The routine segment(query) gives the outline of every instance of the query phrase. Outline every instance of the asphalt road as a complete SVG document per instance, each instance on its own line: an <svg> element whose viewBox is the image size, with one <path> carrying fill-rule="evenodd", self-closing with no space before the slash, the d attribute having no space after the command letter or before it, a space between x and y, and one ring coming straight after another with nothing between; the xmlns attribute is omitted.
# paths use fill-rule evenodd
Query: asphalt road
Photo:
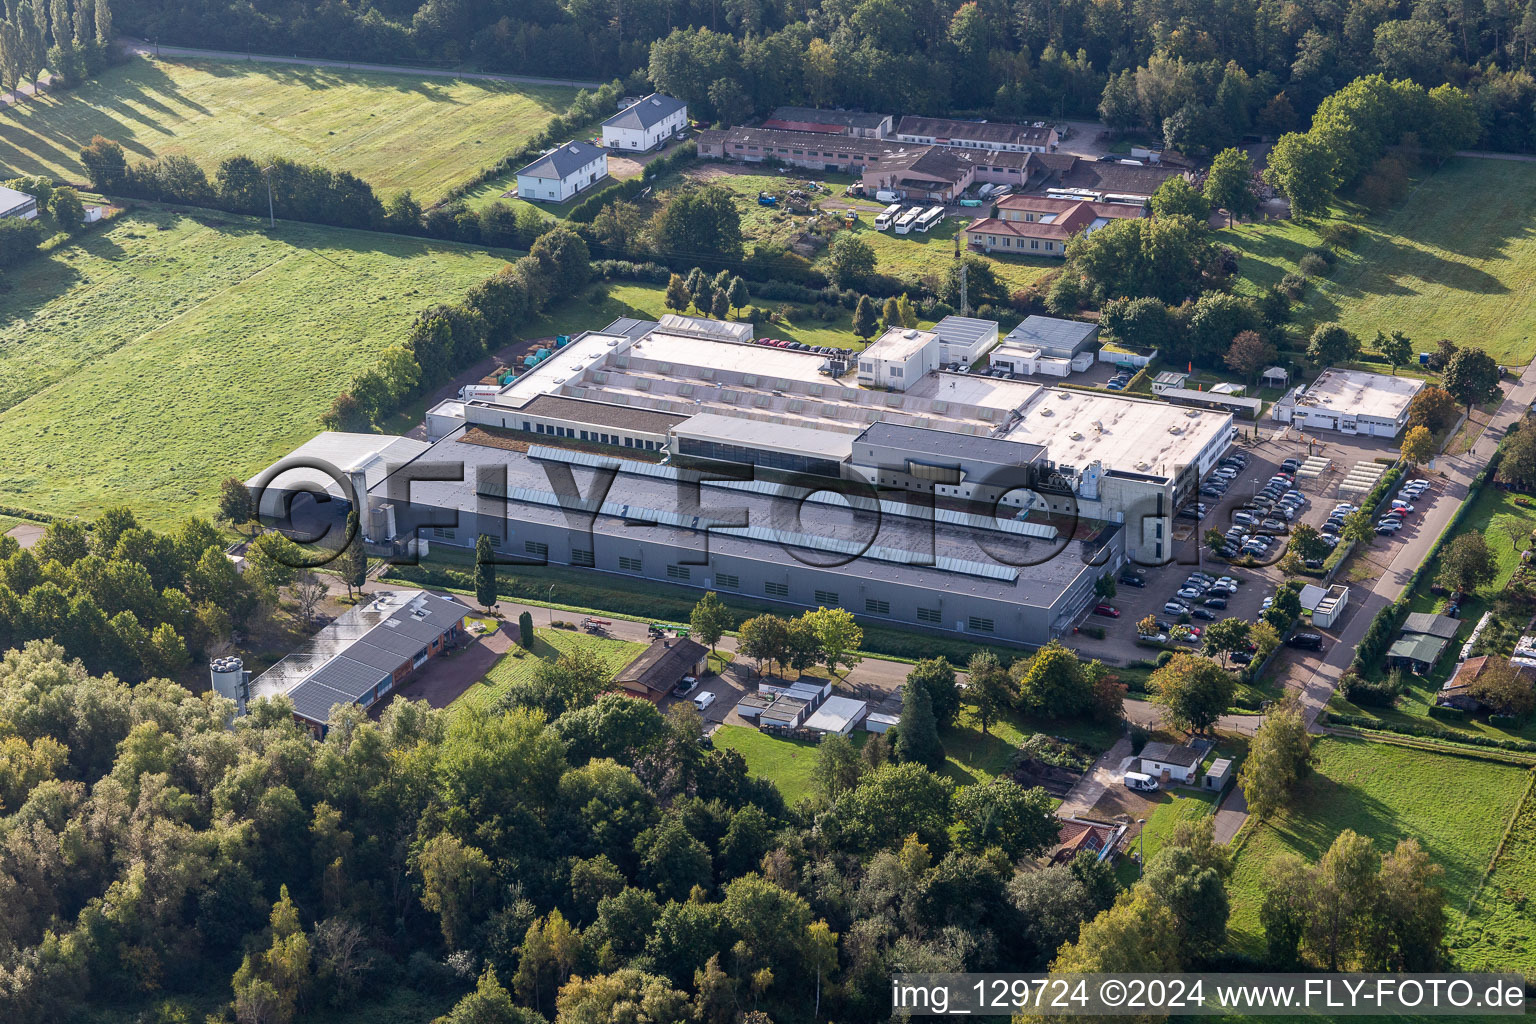
<svg viewBox="0 0 1536 1024"><path fill-rule="evenodd" d="M421 68L415 67L257 54L242 52L163 45L132 39L122 39L121 44L128 53L144 56L175 56L225 60L246 60L261 63L323 67L369 72L388 73L425 77L481 80L539 85L597 88L601 83L585 81L490 73Z"/></svg>

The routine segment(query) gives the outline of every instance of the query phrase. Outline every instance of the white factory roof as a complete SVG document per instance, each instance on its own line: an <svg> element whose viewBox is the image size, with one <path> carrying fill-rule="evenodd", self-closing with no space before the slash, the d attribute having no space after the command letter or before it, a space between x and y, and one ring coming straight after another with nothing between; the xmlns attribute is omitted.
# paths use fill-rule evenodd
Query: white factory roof
<svg viewBox="0 0 1536 1024"><path fill-rule="evenodd" d="M364 472L366 485L370 489L382 483L388 474L389 467L403 464L415 458L430 447L427 442L400 436L328 431L319 434L245 482L253 490L266 478L264 490L268 492L324 490L337 498L346 498L342 486L321 469L298 467L269 475L274 467L303 460L319 461L348 476L360 470ZM263 512L275 515L274 497L263 502Z"/></svg>
<svg viewBox="0 0 1536 1024"><path fill-rule="evenodd" d="M631 342L625 335L614 333L590 333L580 337L556 351L542 363L520 376L493 398L484 400L497 405L519 408L540 395L557 392L563 384L574 381L613 352L622 349Z"/></svg>
<svg viewBox="0 0 1536 1024"><path fill-rule="evenodd" d="M1004 434L1008 439L1044 445L1054 463L1082 468L1098 460L1108 469L1165 476L1173 474L1178 466L1194 464L1203 450L1219 435L1231 430L1230 413L1175 406L1162 402L1064 389L1043 389L1040 396L1022 409L1022 418Z"/></svg>
<svg viewBox="0 0 1536 1024"><path fill-rule="evenodd" d="M832 696L827 698L803 724L804 728L816 731L835 733L844 733L864 718L867 708L866 702L839 696Z"/></svg>
<svg viewBox="0 0 1536 1024"><path fill-rule="evenodd" d="M904 363L928 345L934 342L937 336L934 332L902 328L893 328L886 331L883 335L864 350L862 357L884 361Z"/></svg>
<svg viewBox="0 0 1536 1024"><path fill-rule="evenodd" d="M0 217L8 216L28 205L36 202L33 196L5 186L0 186Z"/></svg>
<svg viewBox="0 0 1536 1024"><path fill-rule="evenodd" d="M1390 376L1362 371L1328 368L1297 397L1297 406L1328 409L1390 421L1398 419L1412 399L1426 384L1422 379L1403 376Z"/></svg>
<svg viewBox="0 0 1536 1024"><path fill-rule="evenodd" d="M712 342L697 338L668 334L659 330L634 343L627 354L633 359L646 359L684 366L728 371L811 382L825 382L829 379L819 374L818 370L828 359L823 355L767 346Z"/></svg>
<svg viewBox="0 0 1536 1024"><path fill-rule="evenodd" d="M909 386L905 394L910 397L944 401L1000 410L1018 408L1042 390L1042 385L1031 383L964 373L940 372L928 375Z"/></svg>
<svg viewBox="0 0 1536 1024"><path fill-rule="evenodd" d="M789 453L812 455L840 461L850 458L855 435L828 430L777 424L767 425L756 419L710 413L698 413L672 429L674 435L758 448L768 448Z"/></svg>
<svg viewBox="0 0 1536 1024"><path fill-rule="evenodd" d="M673 334L693 335L720 340L750 343L754 336L754 325L750 323L721 321L711 318L702 318L669 313L662 316L658 322L662 331Z"/></svg>

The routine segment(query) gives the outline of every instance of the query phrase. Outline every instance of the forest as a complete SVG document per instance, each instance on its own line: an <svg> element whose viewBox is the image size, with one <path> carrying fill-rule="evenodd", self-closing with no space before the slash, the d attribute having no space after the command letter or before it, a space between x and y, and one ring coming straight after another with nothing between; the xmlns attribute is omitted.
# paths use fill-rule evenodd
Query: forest
<svg viewBox="0 0 1536 1024"><path fill-rule="evenodd" d="M859 107L897 113L948 114L962 112L1002 117L1102 117L1112 128L1162 135L1171 117L1180 146L1216 149L1250 133L1273 136L1304 126L1322 99L1360 76L1378 74L1431 87L1450 82L1478 97L1485 146L1515 151L1531 148L1536 81L1530 73L1536 6L1503 0L1450 4L1363 0L1347 3L1205 0L968 0L498 0L478 5L456 0L386 0L358 5L304 0L258 5L222 0L128 0L115 11L119 31L167 43L386 62L397 61L602 81L625 77L634 89L649 83L689 100L695 117L732 122L787 102Z"/></svg>

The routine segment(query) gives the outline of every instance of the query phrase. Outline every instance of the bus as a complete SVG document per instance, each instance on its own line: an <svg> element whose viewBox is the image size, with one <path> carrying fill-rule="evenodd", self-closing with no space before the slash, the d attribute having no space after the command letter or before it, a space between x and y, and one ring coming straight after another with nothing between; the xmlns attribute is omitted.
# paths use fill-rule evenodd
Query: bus
<svg viewBox="0 0 1536 1024"><path fill-rule="evenodd" d="M942 221L944 217L944 208L940 206L933 206L921 214L915 226L917 231L925 233Z"/></svg>
<svg viewBox="0 0 1536 1024"><path fill-rule="evenodd" d="M895 225L895 234L904 235L910 232L923 212L922 207L912 207L900 216Z"/></svg>
<svg viewBox="0 0 1536 1024"><path fill-rule="evenodd" d="M891 226L900 214L902 208L900 203L893 203L882 211L876 218L874 223L877 230L885 230Z"/></svg>

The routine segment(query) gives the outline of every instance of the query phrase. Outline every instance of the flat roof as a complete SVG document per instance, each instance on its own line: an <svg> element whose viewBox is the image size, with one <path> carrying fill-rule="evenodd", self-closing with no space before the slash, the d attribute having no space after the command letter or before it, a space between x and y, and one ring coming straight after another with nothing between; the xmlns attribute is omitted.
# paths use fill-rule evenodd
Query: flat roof
<svg viewBox="0 0 1536 1024"><path fill-rule="evenodd" d="M858 437L858 442L894 448L916 458L927 456L977 461L997 465L1020 466L1030 464L1047 452L1042 445L997 438L985 437L884 422L872 424Z"/></svg>
<svg viewBox="0 0 1536 1024"><path fill-rule="evenodd" d="M626 353L633 359L639 358L687 366L812 382L824 382L828 379L817 372L829 357L823 355L764 345L743 345L681 336L657 330L633 344Z"/></svg>
<svg viewBox="0 0 1536 1024"><path fill-rule="evenodd" d="M35 196L4 186L0 186L0 216L5 216L29 204L35 204Z"/></svg>
<svg viewBox="0 0 1536 1024"><path fill-rule="evenodd" d="M363 469L367 488L371 488L383 482L391 465L399 465L416 458L430 446L427 442L399 436L329 431L323 431L245 482L251 488L275 466L288 462L309 459L326 462L345 475ZM319 470L299 467L282 471L271 477L265 488L271 491L324 491L338 498L346 498L339 484Z"/></svg>
<svg viewBox="0 0 1536 1024"><path fill-rule="evenodd" d="M683 415L652 409L571 398L550 394L537 396L519 411L526 414L660 434L664 434L688 418Z"/></svg>
<svg viewBox="0 0 1536 1024"><path fill-rule="evenodd" d="M1031 314L1005 336L1004 344L1044 349L1076 351L1091 340L1098 328L1097 324Z"/></svg>
<svg viewBox="0 0 1536 1024"><path fill-rule="evenodd" d="M1179 466L1193 464L1208 444L1231 429L1231 413L1172 405L1163 402L1075 390L1048 388L1022 410L1021 418L1004 436L1046 446L1051 461L1080 469L1097 460L1107 469L1171 478Z"/></svg>
<svg viewBox="0 0 1536 1024"><path fill-rule="evenodd" d="M1390 376L1363 371L1334 368L1327 368L1297 397L1296 404L1298 408L1319 408L1394 421L1401 416L1413 398L1426 384L1422 379L1404 376Z"/></svg>
<svg viewBox="0 0 1536 1024"><path fill-rule="evenodd" d="M867 711L868 704L863 701L834 695L827 698L803 724L805 728L820 731L840 732L863 719Z"/></svg>
<svg viewBox="0 0 1536 1024"><path fill-rule="evenodd" d="M905 394L909 396L959 403L997 410L1012 410L1030 401L1044 387L1036 383L991 377L980 374L940 371L909 386Z"/></svg>
<svg viewBox="0 0 1536 1024"><path fill-rule="evenodd" d="M854 435L813 428L776 424L767 430L762 422L745 416L731 416L712 413L698 413L677 424L671 431L675 436L709 440L751 448L761 448L822 457L836 461L846 460L851 455Z"/></svg>
<svg viewBox="0 0 1536 1024"><path fill-rule="evenodd" d="M996 321L949 315L939 321L934 328L933 333L937 334L942 341L969 345L997 332L999 327Z"/></svg>
<svg viewBox="0 0 1536 1024"><path fill-rule="evenodd" d="M935 332L909 328L890 328L862 352L860 358L869 358L897 362L905 362L928 345L934 342L938 336Z"/></svg>
<svg viewBox="0 0 1536 1024"><path fill-rule="evenodd" d="M768 120L790 122L876 129L889 119L890 115L856 111L794 106L780 106L773 110Z"/></svg>
<svg viewBox="0 0 1536 1024"><path fill-rule="evenodd" d="M549 358L521 375L494 397L477 401L516 408L520 408L538 395L556 392L563 384L576 379L614 352L622 350L633 343L633 334L606 331L589 333L580 336L564 347L555 350Z"/></svg>

